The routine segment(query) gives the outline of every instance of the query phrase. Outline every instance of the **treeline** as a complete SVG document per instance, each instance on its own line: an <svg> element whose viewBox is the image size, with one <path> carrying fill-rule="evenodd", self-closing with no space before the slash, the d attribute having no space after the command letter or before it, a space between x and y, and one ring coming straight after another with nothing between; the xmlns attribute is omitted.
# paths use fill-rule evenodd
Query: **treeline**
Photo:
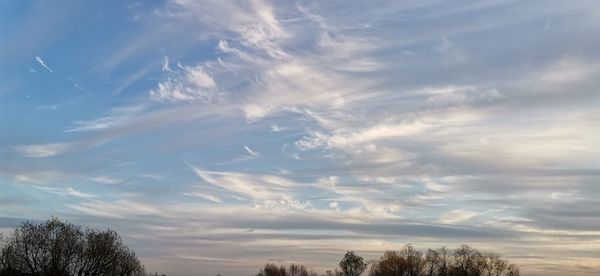
<svg viewBox="0 0 600 276"><path fill-rule="evenodd" d="M102 231L93 229L82 229L81 227L52 218L43 223L37 224L26 222L16 228L14 234L5 241L0 253L0 276L22 275L43 276L65 276L84 275L94 276L98 275L131 276L145 275L144 268L132 250L125 246L117 233L111 230Z"/></svg>
<svg viewBox="0 0 600 276"><path fill-rule="evenodd" d="M52 218L40 224L25 222L18 226L10 237L5 240L0 252L0 276L26 275L37 276L137 276L148 275L133 251L127 247L117 233L111 230L100 230L83 228ZM400 251L387 251L377 260L367 261L362 257L351 251L346 253L336 269L327 271L320 275L301 264L293 264L286 266L267 263L255 276L357 276L365 274L372 276L519 276L519 268L494 252L482 252L466 245L450 251L444 247L435 250L419 251L410 244L406 244Z"/></svg>
<svg viewBox="0 0 600 276"><path fill-rule="evenodd" d="M367 272L369 276L520 276L519 267L510 263L499 255L492 252L482 252L467 245L463 245L456 249L450 251L444 247L437 249L428 249L425 253L416 249L410 244L406 244L400 251L386 251L378 260L366 261L362 257L351 251L346 253L335 270L329 270L320 276L357 276ZM292 264L287 267L274 264L267 263L256 276L319 276L317 272L309 271L303 264Z"/></svg>

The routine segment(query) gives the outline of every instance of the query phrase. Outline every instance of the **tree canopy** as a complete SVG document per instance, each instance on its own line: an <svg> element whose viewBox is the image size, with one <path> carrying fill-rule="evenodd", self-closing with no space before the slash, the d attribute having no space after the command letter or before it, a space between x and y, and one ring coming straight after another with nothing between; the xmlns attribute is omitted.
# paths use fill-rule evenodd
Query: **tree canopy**
<svg viewBox="0 0 600 276"><path fill-rule="evenodd" d="M364 258L352 251L346 252L336 269L327 271L321 276L359 276L370 266L368 276L520 276L519 267L493 252L482 252L467 245L463 245L454 250L449 250L445 247L437 249L428 249L425 253L417 249L411 244L406 244L402 249L397 251L391 250L385 251L379 259L366 262ZM256 276L317 276L316 272L308 271L304 265L291 264L288 268L271 263L267 263Z"/></svg>
<svg viewBox="0 0 600 276"><path fill-rule="evenodd" d="M18 226L12 235L6 241L0 252L0 275L64 276L81 275L99 276L104 275L127 276L136 276L145 274L144 268L133 251L125 245L117 233L111 230L82 229L81 227L60 220L56 218L52 218L39 224L25 222Z"/></svg>

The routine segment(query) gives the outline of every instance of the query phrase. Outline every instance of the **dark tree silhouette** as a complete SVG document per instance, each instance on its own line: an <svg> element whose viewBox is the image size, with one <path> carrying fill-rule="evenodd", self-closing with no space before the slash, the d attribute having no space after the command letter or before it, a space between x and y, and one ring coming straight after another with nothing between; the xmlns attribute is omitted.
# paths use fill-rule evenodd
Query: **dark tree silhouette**
<svg viewBox="0 0 600 276"><path fill-rule="evenodd" d="M439 254L439 259L438 272L437 276L448 276L449 271L451 263L451 252L450 252L445 248L447 247L442 247L437 251Z"/></svg>
<svg viewBox="0 0 600 276"><path fill-rule="evenodd" d="M367 263L365 262L363 258L357 255L353 251L348 251L340 262L339 266L342 272L342 275L347 276L357 276L361 274L367 267Z"/></svg>
<svg viewBox="0 0 600 276"><path fill-rule="evenodd" d="M304 265L298 264L291 264L286 271L286 266L281 265L280 267L275 264L267 263L260 271L256 276L317 276L317 273L308 270Z"/></svg>
<svg viewBox="0 0 600 276"><path fill-rule="evenodd" d="M382 257L371 265L369 276L519 276L519 267L513 264L509 264L507 260L502 258L497 253L483 253L469 246L464 245L453 251L449 251L444 247L437 250L429 249L425 255L408 244L400 252L396 251L386 251Z"/></svg>
<svg viewBox="0 0 600 276"><path fill-rule="evenodd" d="M390 275L397 276L405 275L407 268L406 260L401 256L399 252L395 251L386 251L382 257L377 261L372 264L371 269L369 275L374 276L383 276Z"/></svg>
<svg viewBox="0 0 600 276"><path fill-rule="evenodd" d="M425 265L425 262L422 257L422 252L415 249L411 244L406 244L400 254L406 259L406 264L407 276L420 276L423 269Z"/></svg>
<svg viewBox="0 0 600 276"><path fill-rule="evenodd" d="M425 256L425 263L426 275L428 276L432 276L436 275L436 272L440 270L441 264L442 263L441 258L441 254L438 252L434 250L430 249L429 248Z"/></svg>
<svg viewBox="0 0 600 276"><path fill-rule="evenodd" d="M452 275L463 276L477 276L482 275L484 270L485 264L485 259L482 253L467 245L463 245L455 250L453 256L454 261L451 269Z"/></svg>
<svg viewBox="0 0 600 276"><path fill-rule="evenodd" d="M52 218L43 223L37 224L26 222L17 227L13 235L6 240L6 244L2 248L0 254L0 275L64 276L79 275L88 275L95 276L104 275L135 276L144 274L144 269L132 250L126 247L116 232L110 230L102 231L87 229L83 230L78 226L60 220L56 218Z"/></svg>
<svg viewBox="0 0 600 276"><path fill-rule="evenodd" d="M520 276L519 267L493 252L481 252L465 244L454 250L449 250L444 247L437 249L428 249L425 254L414 248L411 244L407 244L399 251L387 251L377 260L365 262L363 258L350 251L345 254L339 265L340 270L328 270L320 276L357 276L362 274L370 263L369 276ZM298 264L293 264L288 267L267 263L256 276L318 276L313 271L308 272L304 265Z"/></svg>

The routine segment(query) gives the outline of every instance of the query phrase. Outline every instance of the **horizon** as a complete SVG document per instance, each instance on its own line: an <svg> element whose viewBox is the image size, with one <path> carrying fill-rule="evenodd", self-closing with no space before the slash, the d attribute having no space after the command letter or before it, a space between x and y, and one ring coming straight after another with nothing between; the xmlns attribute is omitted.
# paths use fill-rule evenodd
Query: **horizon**
<svg viewBox="0 0 600 276"><path fill-rule="evenodd" d="M242 275L267 263L301 263L319 272L334 268L345 251L354 251L370 260L410 242L420 249L471 245L479 249L495 251L520 266L522 275L561 275L588 276L600 274L600 67L600 2L591 0L546 2L501 0L479 1L211 1L197 0L125 1L29 1L1 0L0 9L0 233L9 234L22 220L43 221L52 215L83 226L116 230L150 271L173 276L204 275Z"/></svg>

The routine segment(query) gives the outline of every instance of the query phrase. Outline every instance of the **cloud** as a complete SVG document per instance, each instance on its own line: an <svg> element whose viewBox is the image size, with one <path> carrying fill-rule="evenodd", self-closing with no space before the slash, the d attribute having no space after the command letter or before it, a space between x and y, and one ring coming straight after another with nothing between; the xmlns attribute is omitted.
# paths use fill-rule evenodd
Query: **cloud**
<svg viewBox="0 0 600 276"><path fill-rule="evenodd" d="M254 157L260 156L259 155L259 153L258 152L251 149L246 145L245 144L244 148L248 154L249 154Z"/></svg>
<svg viewBox="0 0 600 276"><path fill-rule="evenodd" d="M37 56L35 58L36 60L39 64L50 72L53 72L53 70L46 65L44 61L43 61L41 57Z"/></svg>
<svg viewBox="0 0 600 276"><path fill-rule="evenodd" d="M231 193L255 200L292 199L292 197L289 193L290 189L297 185L292 181L278 176L270 175L256 175L234 172L226 172L208 171L200 169L196 167L191 167L197 176L207 183L213 185Z"/></svg>
<svg viewBox="0 0 600 276"><path fill-rule="evenodd" d="M166 57L165 55L163 63L161 71L162 70L164 72L173 72L173 71L170 67L169 63L169 59L167 55Z"/></svg>
<svg viewBox="0 0 600 276"><path fill-rule="evenodd" d="M74 121L75 126L67 128L65 131L68 132L78 132L97 131L117 127L123 124L127 121L132 119L136 115L140 113L145 107L141 105L135 105L133 106L129 106L113 108L110 112L110 114L106 116L86 121Z"/></svg>
<svg viewBox="0 0 600 276"><path fill-rule="evenodd" d="M92 216L112 218L125 218L135 216L161 216L163 213L156 207L143 203L123 199L111 202L107 202L95 199L90 199L78 204L68 204L67 206L73 209Z"/></svg>
<svg viewBox="0 0 600 276"><path fill-rule="evenodd" d="M75 177L69 173L57 170L37 170L20 168L19 170L13 171L8 170L6 171L0 171L0 173L10 176L18 183L28 183L41 184L45 183L65 181L67 179Z"/></svg>
<svg viewBox="0 0 600 276"><path fill-rule="evenodd" d="M113 185L125 183L125 181L120 179L110 178L112 177L97 176L99 177L94 177L90 178L90 180L98 183L104 184L108 184Z"/></svg>
<svg viewBox="0 0 600 276"><path fill-rule="evenodd" d="M204 68L202 66L190 67L182 67L180 72L175 77L169 77L164 81L158 84L158 88L150 91L150 95L153 100L161 102L193 101L211 101L217 97L219 93L218 87L212 77L206 73Z"/></svg>
<svg viewBox="0 0 600 276"><path fill-rule="evenodd" d="M545 68L539 73L539 78L541 82L549 86L571 84L583 81L586 81L600 73L600 63L597 64L586 62L576 57L565 57Z"/></svg>
<svg viewBox="0 0 600 276"><path fill-rule="evenodd" d="M68 143L49 143L51 144L28 145L24 145L16 146L15 149L17 151L22 155L26 157L40 158L54 156L65 152L71 149L72 145Z"/></svg>
<svg viewBox="0 0 600 276"><path fill-rule="evenodd" d="M62 189L58 188L54 188L39 186L34 186L34 188L42 190L51 193L59 195L65 195L80 198L92 198L96 197L95 195L82 192L78 190L74 189L70 187Z"/></svg>
<svg viewBox="0 0 600 276"><path fill-rule="evenodd" d="M195 197L197 197L210 201L217 203L221 203L222 201L222 199L213 195L197 192L185 192L187 193L183 193L183 195Z"/></svg>
<svg viewBox="0 0 600 276"><path fill-rule="evenodd" d="M285 130L287 129L276 124L271 124L270 127L270 131L275 132L280 132Z"/></svg>
<svg viewBox="0 0 600 276"><path fill-rule="evenodd" d="M458 209L457 210L453 210L445 213L441 216L439 220L441 223L448 224L455 224L467 221L479 214L476 212L466 210Z"/></svg>

